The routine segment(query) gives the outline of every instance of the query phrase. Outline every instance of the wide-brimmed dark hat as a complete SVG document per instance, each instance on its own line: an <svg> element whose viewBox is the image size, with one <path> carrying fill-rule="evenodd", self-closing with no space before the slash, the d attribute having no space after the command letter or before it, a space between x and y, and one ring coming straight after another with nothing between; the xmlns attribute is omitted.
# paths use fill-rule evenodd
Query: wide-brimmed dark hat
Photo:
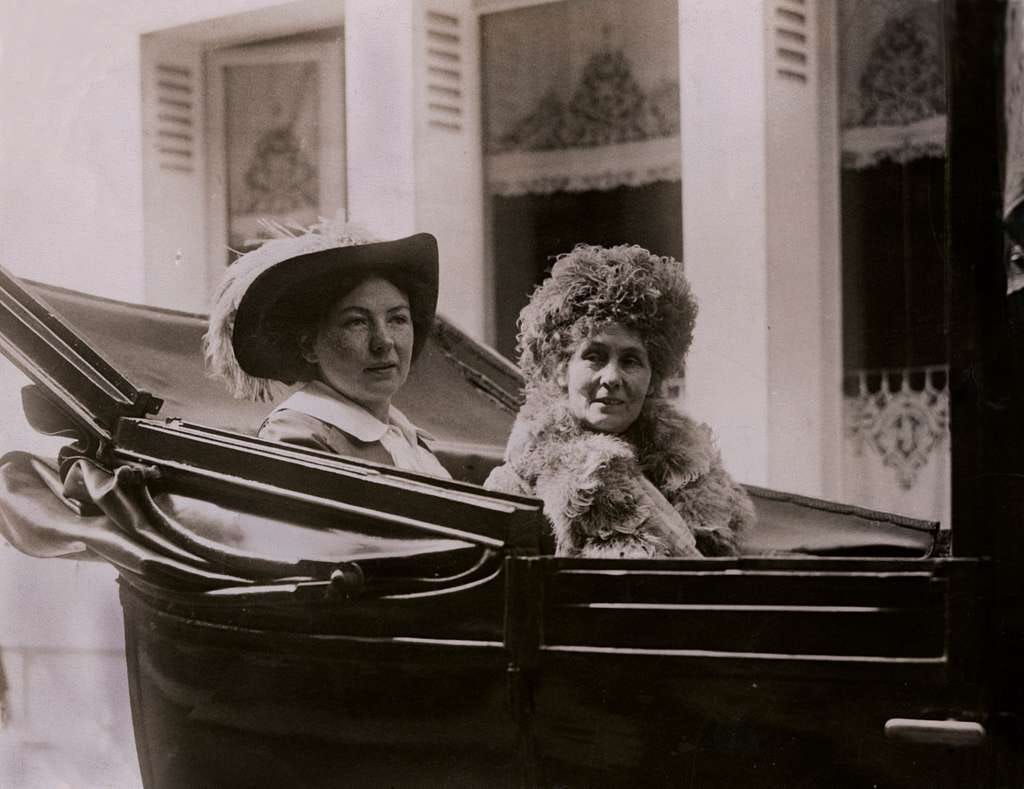
<svg viewBox="0 0 1024 789"><path fill-rule="evenodd" d="M412 359L419 355L433 325L438 293L438 252L436 239L431 234L421 233L393 241L377 241L348 227L332 227L329 232L306 232L301 235L266 241L259 248L242 256L228 270L211 308L210 328L205 339L207 360L212 372L226 380L237 396L263 400L270 396L273 382L295 383L310 366L302 355L298 334L316 322L335 301L368 277L380 277L393 283L408 296L414 332Z"/></svg>

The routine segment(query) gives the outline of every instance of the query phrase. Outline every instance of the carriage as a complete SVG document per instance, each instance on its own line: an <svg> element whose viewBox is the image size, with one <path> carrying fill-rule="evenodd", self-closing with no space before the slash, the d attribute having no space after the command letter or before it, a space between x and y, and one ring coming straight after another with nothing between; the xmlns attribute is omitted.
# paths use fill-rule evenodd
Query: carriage
<svg viewBox="0 0 1024 789"><path fill-rule="evenodd" d="M202 374L200 360L175 357L173 348L196 348L205 323L198 317L114 303L20 281L6 273L1 277L3 350L35 382L22 393L27 418L38 431L68 438L55 460L12 452L3 463L4 534L17 548L39 555L67 554L102 559L118 568L135 734L144 783L152 787L198 785L618 785L627 782L729 786L757 775L761 785L963 785L986 773L1003 737L992 711L991 655L985 650L990 568L984 558L955 555L940 525L751 486L760 526L739 558L602 560L555 557L537 500L483 491L477 484L497 461L516 406L518 380L513 366L440 320L408 388L406 409L440 436L439 455L457 479L450 481L255 439L259 409L228 402ZM130 382L128 368L165 400Z"/></svg>

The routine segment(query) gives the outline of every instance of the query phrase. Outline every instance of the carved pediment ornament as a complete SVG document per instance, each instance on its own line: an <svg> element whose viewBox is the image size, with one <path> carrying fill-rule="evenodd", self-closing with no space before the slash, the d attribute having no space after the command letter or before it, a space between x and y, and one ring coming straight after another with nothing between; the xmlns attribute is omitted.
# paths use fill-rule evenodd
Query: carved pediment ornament
<svg viewBox="0 0 1024 789"><path fill-rule="evenodd" d="M513 151L538 151L619 144L676 136L679 131L679 81L666 81L646 93L633 76L631 63L621 50L601 50L591 55L568 104L563 101L554 87L544 95L531 111L514 123L510 128L489 141L489 154Z"/></svg>
<svg viewBox="0 0 1024 789"><path fill-rule="evenodd" d="M922 157L940 157L945 155L945 121L947 109L942 5L932 0L898 0L882 3L877 0L844 4L841 22L843 166L855 168L869 167L885 161L905 162Z"/></svg>

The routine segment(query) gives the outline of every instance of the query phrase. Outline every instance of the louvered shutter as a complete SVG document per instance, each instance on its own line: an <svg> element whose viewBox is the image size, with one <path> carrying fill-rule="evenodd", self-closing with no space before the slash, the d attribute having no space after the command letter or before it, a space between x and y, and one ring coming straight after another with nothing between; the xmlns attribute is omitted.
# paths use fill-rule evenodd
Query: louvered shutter
<svg viewBox="0 0 1024 789"><path fill-rule="evenodd" d="M772 53L774 61L774 74L780 78L806 84L811 73L809 65L809 14L813 9L807 8L813 0L775 0L772 12Z"/></svg>
<svg viewBox="0 0 1024 789"><path fill-rule="evenodd" d="M177 41L172 45L144 36L141 65L142 71L144 202L144 246L146 277L146 300L154 305L194 311L206 310L208 296L206 287L205 154L202 56L198 44Z"/></svg>

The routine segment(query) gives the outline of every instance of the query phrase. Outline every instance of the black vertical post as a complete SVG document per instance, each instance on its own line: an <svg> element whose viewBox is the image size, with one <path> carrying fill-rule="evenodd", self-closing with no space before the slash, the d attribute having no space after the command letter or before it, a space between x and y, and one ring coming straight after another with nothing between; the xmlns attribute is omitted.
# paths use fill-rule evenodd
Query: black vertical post
<svg viewBox="0 0 1024 789"><path fill-rule="evenodd" d="M1002 79L1005 2L1001 0L946 0L947 74L949 84L947 174L947 316L950 374L952 457L952 533L954 554L962 556L991 555L996 534L1007 520L1004 497L992 495L996 476L1006 471L1007 422L1011 404L1004 356L1006 351L1006 293L1003 232L1001 227Z"/></svg>
<svg viewBox="0 0 1024 789"><path fill-rule="evenodd" d="M533 691L538 669L543 597L544 560L533 557L512 555L505 558L506 595L505 604L505 645L508 655L507 677L509 706L515 731L508 786L512 789L533 789L539 785L536 737L533 726L534 706Z"/></svg>
<svg viewBox="0 0 1024 789"><path fill-rule="evenodd" d="M995 743L994 786L1024 786L1024 570L1024 301L1024 292L1007 297L1005 261L1007 242L1002 225L1002 193L1005 151L1004 64L1006 0L946 0L949 106L947 193L948 260L947 295L951 400L953 549L956 556L990 557L988 581L979 591L985 602L977 614L987 638L977 646L986 656L991 717L986 724Z"/></svg>

